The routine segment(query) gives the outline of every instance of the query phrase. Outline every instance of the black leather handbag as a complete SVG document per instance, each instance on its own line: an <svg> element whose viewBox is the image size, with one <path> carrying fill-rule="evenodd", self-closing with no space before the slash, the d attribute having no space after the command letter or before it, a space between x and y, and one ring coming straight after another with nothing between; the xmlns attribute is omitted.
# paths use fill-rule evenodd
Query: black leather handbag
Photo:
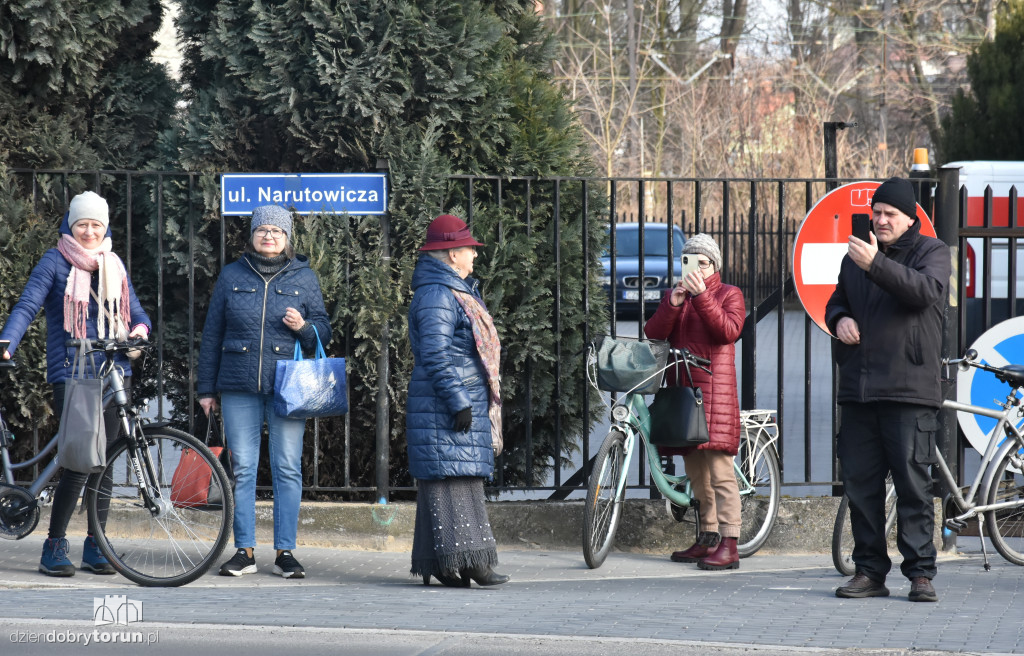
<svg viewBox="0 0 1024 656"><path fill-rule="evenodd" d="M690 385L683 385L663 387L656 392L655 397L649 408L651 416L651 429L650 442L655 445L669 447L695 447L709 442L709 432L702 391L699 387L693 386L689 363L684 361L685 368ZM680 382L678 357L675 362L676 370L676 382Z"/></svg>

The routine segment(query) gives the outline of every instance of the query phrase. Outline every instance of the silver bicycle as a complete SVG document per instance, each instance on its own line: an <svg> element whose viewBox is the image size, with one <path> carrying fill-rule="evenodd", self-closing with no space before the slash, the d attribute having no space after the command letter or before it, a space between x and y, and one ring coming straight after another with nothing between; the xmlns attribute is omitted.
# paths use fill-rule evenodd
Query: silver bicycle
<svg viewBox="0 0 1024 656"><path fill-rule="evenodd" d="M147 423L139 417L138 408L129 403L124 385L124 374L114 361L115 354L150 348L147 342L132 340L125 342L95 342L91 352L104 358L96 375L103 379L105 407L115 406L121 425L118 438L108 445L106 467L87 479L84 503L97 545L117 572L142 586L181 586L201 577L220 556L230 535L233 511L232 484L215 455L197 438L159 423ZM40 463L57 447L56 436L33 458L19 463L11 462L9 449L15 439L0 414L0 538L20 539L32 533L39 521L40 507L50 501L50 487L60 465L54 457L27 487L15 484L14 472ZM183 469L174 478L185 455L197 466Z"/></svg>
<svg viewBox="0 0 1024 656"><path fill-rule="evenodd" d="M944 500L945 516L944 527L956 533L965 529L971 520L976 520L986 571L991 569L985 544L986 531L997 551L1009 562L1024 566L1024 451L1024 437L1021 420L1024 415L1024 364L995 367L977 361L978 353L971 348L959 359L942 359L946 368L953 364L965 372L970 366L991 373L1010 388L1004 402L994 401L998 409L946 400L942 403L944 408L996 419L975 478L969 487L961 488L954 479L944 458L938 452L936 466L951 493ZM849 521L849 502L845 494L838 509L833 531L832 552L834 565L838 571L847 576L854 574L855 567L852 558L853 542ZM890 534L896 523L896 494L892 481L887 479L885 535Z"/></svg>

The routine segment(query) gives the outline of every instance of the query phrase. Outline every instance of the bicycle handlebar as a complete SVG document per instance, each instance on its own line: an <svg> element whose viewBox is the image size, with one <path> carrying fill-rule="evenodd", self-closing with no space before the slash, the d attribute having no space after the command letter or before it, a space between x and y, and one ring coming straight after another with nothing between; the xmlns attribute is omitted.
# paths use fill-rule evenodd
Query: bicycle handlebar
<svg viewBox="0 0 1024 656"><path fill-rule="evenodd" d="M93 348L87 351L87 354L100 353L112 354L120 352L125 353L132 350L145 350L153 347L153 343L147 339L139 337L132 337L122 341L116 340L103 340L99 339L89 340ZM81 340L66 340L65 346L71 348L78 348L81 344Z"/></svg>
<svg viewBox="0 0 1024 656"><path fill-rule="evenodd" d="M690 362L692 364L703 367L710 366L711 362L709 360L695 355L686 348L678 349L673 348L669 351L678 357Z"/></svg>
<svg viewBox="0 0 1024 656"><path fill-rule="evenodd" d="M997 379L1014 387L1024 386L1024 366L1011 364L1005 367L996 367L977 361L979 354L975 349L967 349L962 358L943 358L941 362L947 369L946 378L948 378L948 367L953 364L961 371L966 371L973 367L994 374Z"/></svg>

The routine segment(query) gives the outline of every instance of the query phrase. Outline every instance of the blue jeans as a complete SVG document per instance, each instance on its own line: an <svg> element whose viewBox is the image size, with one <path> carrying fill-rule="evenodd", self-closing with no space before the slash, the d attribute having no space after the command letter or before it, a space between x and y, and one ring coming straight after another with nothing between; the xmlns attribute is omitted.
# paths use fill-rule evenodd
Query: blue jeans
<svg viewBox="0 0 1024 656"><path fill-rule="evenodd" d="M301 461L305 420L280 417L273 410L273 395L238 392L221 392L221 402L225 433L235 477L233 529L236 549L255 547L255 499L257 468L259 462L262 426L266 422L269 433L269 454L271 467L274 508L274 548L280 550L295 549L302 489Z"/></svg>

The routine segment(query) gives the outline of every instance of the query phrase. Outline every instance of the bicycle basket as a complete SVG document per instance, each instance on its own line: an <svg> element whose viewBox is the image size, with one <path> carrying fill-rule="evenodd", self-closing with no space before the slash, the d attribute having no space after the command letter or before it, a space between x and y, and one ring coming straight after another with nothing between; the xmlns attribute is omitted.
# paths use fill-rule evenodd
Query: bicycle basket
<svg viewBox="0 0 1024 656"><path fill-rule="evenodd" d="M635 392L641 394L653 394L660 388L670 346L667 342L659 340L649 340L626 337L611 337L603 334L594 342L597 349L597 381L599 390L615 392Z"/></svg>

